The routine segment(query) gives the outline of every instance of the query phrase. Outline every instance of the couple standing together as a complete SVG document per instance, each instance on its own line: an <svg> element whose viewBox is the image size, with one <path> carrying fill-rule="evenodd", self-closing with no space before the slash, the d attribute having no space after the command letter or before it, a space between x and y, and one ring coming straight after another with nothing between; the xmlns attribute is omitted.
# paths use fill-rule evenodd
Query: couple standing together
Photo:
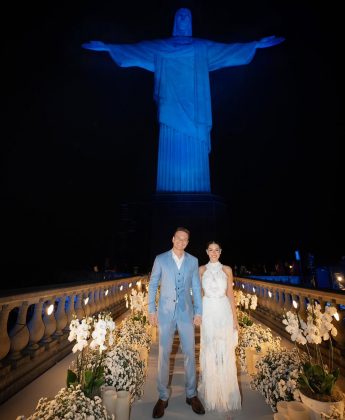
<svg viewBox="0 0 345 420"><path fill-rule="evenodd" d="M231 267L224 266L218 261L221 253L220 243L210 241L206 251L209 257L209 263L198 268L198 259L184 251L189 241L190 232L185 228L179 226L174 233L172 240L173 245L172 250L156 256L149 283L149 318L151 325L159 325L159 349L157 382L159 398L153 410L152 418L159 418L163 416L170 396L168 387L170 358L175 331L178 330L182 351L184 355L186 401L196 414L205 414L205 409L197 394L198 390L207 410L226 412L241 408L241 398L237 378L235 351L238 339L238 328L233 292L233 279ZM194 326L201 326L200 359L200 373L198 386L196 381L195 341ZM156 308L156 297L159 288L158 308Z"/></svg>

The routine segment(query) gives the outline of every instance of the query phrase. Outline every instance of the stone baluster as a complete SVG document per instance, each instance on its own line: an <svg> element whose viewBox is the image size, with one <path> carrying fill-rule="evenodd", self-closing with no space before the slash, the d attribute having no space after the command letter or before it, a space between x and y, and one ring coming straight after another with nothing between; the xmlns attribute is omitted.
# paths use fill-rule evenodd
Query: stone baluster
<svg viewBox="0 0 345 420"><path fill-rule="evenodd" d="M54 314L54 308L51 313L50 311L51 305L53 305L55 300L53 299L48 301L47 301L44 308L43 319L43 320L45 327L44 335L41 341L43 343L49 343L53 341L52 336L56 330L56 320Z"/></svg>
<svg viewBox="0 0 345 420"><path fill-rule="evenodd" d="M115 286L116 300L116 304L118 305L121 301L121 296L120 285L118 282Z"/></svg>
<svg viewBox="0 0 345 420"><path fill-rule="evenodd" d="M277 316L282 320L284 312L284 293L283 289L279 289L278 291L279 301L279 306L277 310Z"/></svg>
<svg viewBox="0 0 345 420"><path fill-rule="evenodd" d="M115 295L115 287L113 283L109 288L109 293L110 297L109 295L110 303L111 307L114 307L116 302Z"/></svg>
<svg viewBox="0 0 345 420"><path fill-rule="evenodd" d="M75 295L76 294L72 293L68 296L68 302L66 310L67 322L65 329L65 330L69 330L69 327L71 322L74 317L75 313L74 304Z"/></svg>
<svg viewBox="0 0 345 420"><path fill-rule="evenodd" d="M58 306L55 315L56 323L56 327L55 336L59 336L63 335L63 329L66 327L68 320L65 310L65 308L66 296L64 295L59 298Z"/></svg>
<svg viewBox="0 0 345 420"><path fill-rule="evenodd" d="M100 307L101 307L100 303L99 298L100 287L96 287L94 290L94 297L95 313L101 312L100 311Z"/></svg>
<svg viewBox="0 0 345 420"><path fill-rule="evenodd" d="M279 293L279 289L278 289L275 287L273 287L272 296L272 311L274 318L279 319L280 315L280 308Z"/></svg>
<svg viewBox="0 0 345 420"><path fill-rule="evenodd" d="M10 308L8 304L4 304L6 305L2 305L0 313L0 361L5 357L8 353L10 349L11 343L7 330L7 326L9 314L10 312ZM1 362L0 362L0 366L1 366Z"/></svg>
<svg viewBox="0 0 345 420"><path fill-rule="evenodd" d="M95 289L91 289L90 293L89 294L89 301L88 303L90 311L90 316L94 315L97 311L96 309L95 298Z"/></svg>
<svg viewBox="0 0 345 420"><path fill-rule="evenodd" d="M273 301L274 295L271 287L268 287L267 290L267 308L269 313L272 314L273 312Z"/></svg>
<svg viewBox="0 0 345 420"><path fill-rule="evenodd" d="M75 312L78 319L79 320L83 319L84 317L84 312L82 304L82 293L78 293L75 305Z"/></svg>
<svg viewBox="0 0 345 420"><path fill-rule="evenodd" d="M267 312L268 310L268 291L266 287L261 286L260 289L260 300L261 304L260 305L262 309L263 312Z"/></svg>
<svg viewBox="0 0 345 420"><path fill-rule="evenodd" d="M109 291L107 287L105 288L103 288L103 293L105 305L105 309L108 310L110 306L109 293ZM108 290L108 293L105 292Z"/></svg>
<svg viewBox="0 0 345 420"><path fill-rule="evenodd" d="M22 357L21 351L26 347L29 342L30 334L26 323L26 319L28 308L28 302L26 301L20 305L16 323L12 329L9 334L11 342L9 358L13 360L16 360Z"/></svg>
<svg viewBox="0 0 345 420"><path fill-rule="evenodd" d="M35 305L33 315L28 324L29 336L30 336L28 350L33 351L37 350L39 347L38 343L44 335L45 327L42 317L42 313L43 301L41 298Z"/></svg>
<svg viewBox="0 0 345 420"><path fill-rule="evenodd" d="M300 293L299 297L300 297L299 305L300 305L299 311L299 315L300 315L302 319L306 320L307 316L307 306L310 300L304 293Z"/></svg>
<svg viewBox="0 0 345 420"><path fill-rule="evenodd" d="M290 291L285 289L285 298L284 309L286 312L291 310L293 309L292 302L292 298L291 293Z"/></svg>
<svg viewBox="0 0 345 420"><path fill-rule="evenodd" d="M89 300L90 300L89 296L89 292L86 292L82 300L82 306L86 317L89 316L90 316L90 311Z"/></svg>
<svg viewBox="0 0 345 420"><path fill-rule="evenodd" d="M339 304L335 306L337 306L337 310L339 321L335 319L333 322L334 325L337 329L337 334L334 338L335 342L341 351L344 358L345 356L345 309L341 309Z"/></svg>
<svg viewBox="0 0 345 420"><path fill-rule="evenodd" d="M106 303L104 294L104 290L103 287L101 287L99 293L99 297L100 307L101 309L99 310L103 311L105 309Z"/></svg>

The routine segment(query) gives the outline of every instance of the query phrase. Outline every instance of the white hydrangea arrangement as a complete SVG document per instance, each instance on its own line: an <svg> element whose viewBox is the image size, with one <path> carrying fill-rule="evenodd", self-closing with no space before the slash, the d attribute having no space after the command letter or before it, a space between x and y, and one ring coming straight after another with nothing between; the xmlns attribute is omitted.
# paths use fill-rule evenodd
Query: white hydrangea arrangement
<svg viewBox="0 0 345 420"><path fill-rule="evenodd" d="M27 420L54 420L59 419L82 420L102 420L113 419L107 413L101 399L97 396L91 399L85 396L84 392L81 390L81 386L77 385L76 387L72 386L67 388L62 388L52 400L45 398L40 399L34 413L27 418ZM24 420L26 416L19 416L16 420Z"/></svg>
<svg viewBox="0 0 345 420"><path fill-rule="evenodd" d="M239 335L239 342L236 348L236 354L240 360L241 370L246 373L247 369L246 353L245 351L247 347L255 348L257 352L261 352L261 347L263 343L269 343L271 348L279 350L281 338L279 337L273 337L272 333L270 328L265 328L258 324L254 324L249 326L244 327L240 326Z"/></svg>
<svg viewBox="0 0 345 420"><path fill-rule="evenodd" d="M298 379L302 366L302 361L307 359L303 354L301 359L296 348L289 350L282 347L278 349L269 350L267 354L257 362L257 373L252 378L250 383L251 389L259 391L264 397L267 404L269 404L273 412L277 411L276 406L279 401L286 401L299 400Z"/></svg>
<svg viewBox="0 0 345 420"><path fill-rule="evenodd" d="M141 398L143 394L143 389L145 378L145 363L140 358L139 352L136 350L123 344L118 344L109 351L107 352L105 360L105 368L104 372L105 378L105 383L115 387L117 391L124 390L129 391L131 398L131 404L136 397Z"/></svg>
<svg viewBox="0 0 345 420"><path fill-rule="evenodd" d="M117 333L117 341L119 344L129 346L133 348L144 347L150 350L152 339L151 335L146 327L146 324L143 325L142 321L137 319L134 317L128 317L122 321L121 326Z"/></svg>

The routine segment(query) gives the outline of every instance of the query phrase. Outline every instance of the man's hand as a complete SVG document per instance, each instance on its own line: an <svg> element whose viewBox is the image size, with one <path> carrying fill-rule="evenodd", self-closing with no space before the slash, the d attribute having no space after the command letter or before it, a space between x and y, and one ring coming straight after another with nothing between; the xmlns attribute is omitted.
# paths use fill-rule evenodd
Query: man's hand
<svg viewBox="0 0 345 420"><path fill-rule="evenodd" d="M202 321L202 319L201 315L195 315L194 317L193 324L196 326L200 326Z"/></svg>
<svg viewBox="0 0 345 420"><path fill-rule="evenodd" d="M149 321L150 325L155 326L159 325L158 324L157 312L153 312L155 313L149 313Z"/></svg>

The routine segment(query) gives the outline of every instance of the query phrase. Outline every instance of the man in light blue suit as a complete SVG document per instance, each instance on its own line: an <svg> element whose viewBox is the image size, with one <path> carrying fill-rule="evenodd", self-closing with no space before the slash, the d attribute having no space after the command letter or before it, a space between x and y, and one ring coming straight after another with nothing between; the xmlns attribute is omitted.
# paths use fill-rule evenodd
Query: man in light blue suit
<svg viewBox="0 0 345 420"><path fill-rule="evenodd" d="M159 398L153 410L153 418L161 418L164 414L164 410L168 406L169 392L168 388L170 356L175 332L177 330L179 334L182 351L184 356L186 396L186 401L197 414L204 414L205 410L197 396L196 385L195 344L194 326L201 325L202 309L201 286L198 271L198 259L184 251L189 241L189 232L186 228L180 227L175 230L172 240L173 246L172 250L159 255L155 259L150 279L148 299L149 318L151 325L159 325L159 349L157 385L159 394ZM156 307L156 296L160 285L158 309Z"/></svg>

